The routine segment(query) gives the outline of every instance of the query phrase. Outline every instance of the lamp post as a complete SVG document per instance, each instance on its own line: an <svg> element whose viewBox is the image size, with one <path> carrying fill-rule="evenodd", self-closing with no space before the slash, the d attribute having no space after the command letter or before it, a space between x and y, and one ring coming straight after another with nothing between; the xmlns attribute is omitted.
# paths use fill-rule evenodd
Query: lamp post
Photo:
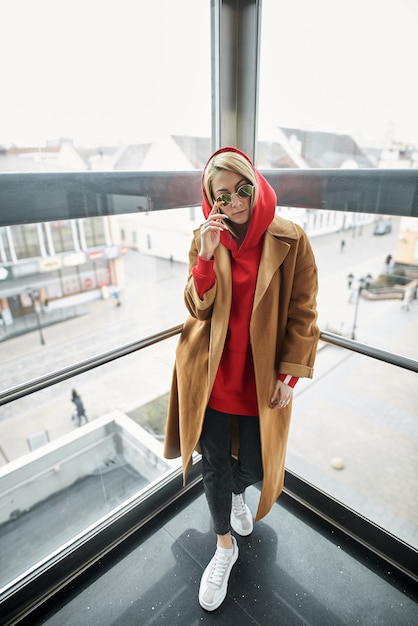
<svg viewBox="0 0 418 626"><path fill-rule="evenodd" d="M40 341L41 345L45 345L45 341L43 336L41 322L39 312L39 291L31 288L27 288L26 291L30 298L34 307L37 323L38 330L40 335Z"/></svg>
<svg viewBox="0 0 418 626"><path fill-rule="evenodd" d="M351 339L355 340L355 334L357 323L358 312L359 304L361 293L363 289L368 287L372 278L371 274L367 274L366 276L361 278L358 280L357 293L355 303L355 308L353 324ZM351 273L347 277L348 285L349 289L351 289L355 276Z"/></svg>

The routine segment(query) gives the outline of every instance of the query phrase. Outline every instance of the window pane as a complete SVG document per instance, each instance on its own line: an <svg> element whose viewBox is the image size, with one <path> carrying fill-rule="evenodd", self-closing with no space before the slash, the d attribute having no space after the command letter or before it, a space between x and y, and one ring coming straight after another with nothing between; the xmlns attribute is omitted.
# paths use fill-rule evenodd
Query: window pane
<svg viewBox="0 0 418 626"><path fill-rule="evenodd" d="M7 24L0 42L0 55L9 60L2 70L2 96L0 104L0 171L36 171L183 168L182 159L173 137L184 136L210 136L211 113L210 46L210 3L206 0L160 0L156 2L140 2L129 0L102 3L98 0L57 3L53 0L42 0L36 5L18 0L7 7Z"/></svg>
<svg viewBox="0 0 418 626"><path fill-rule="evenodd" d="M343 7L332 0L282 2L263 0L257 162L263 168L418 168L418 87L415 79L415 35L418 25L418 3L408 1L354 0ZM300 380L296 389L286 465L297 474L412 545L418 546L416 493L417 457L416 411L418 395L415 374L320 343L313 381ZM303 226L310 238L319 270L318 312L320 328L415 359L417 354L418 219L351 212L348 195L347 211L312 209L307 198L305 208L278 207L279 214Z"/></svg>
<svg viewBox="0 0 418 626"><path fill-rule="evenodd" d="M51 254L63 252L67 251L72 250L74 245L73 238L73 234L70 222L61 220L53 222L47 225L47 227L51 233L52 247Z"/></svg>
<svg viewBox="0 0 418 626"><path fill-rule="evenodd" d="M2 407L2 419L0 423L0 479L2 487L0 498L0 550L2 557L0 588L57 550L131 498L139 496L178 463L163 459L162 438L167 405L167 396L174 357L175 340L170 340L113 362L80 376ZM83 402L86 418L78 419L71 397L74 388Z"/></svg>
<svg viewBox="0 0 418 626"><path fill-rule="evenodd" d="M308 167L366 167L383 162L388 165L405 163L405 168L417 163L412 147L418 145L418 121L415 113L418 105L418 87L415 75L415 36L418 25L418 3L407 0L383 2L376 0L354 0L342 8L332 0L286 2L263 0L260 82L259 137L262 141L281 141L288 158L306 162ZM378 15L379 28L374 27Z"/></svg>
<svg viewBox="0 0 418 626"><path fill-rule="evenodd" d="M41 244L43 244L41 230L37 228L37 225L31 224L26 224L24 225L11 227L11 232L14 244L13 246L17 259L24 259L30 257L37 257L41 256ZM8 260L12 260L11 256Z"/></svg>
<svg viewBox="0 0 418 626"><path fill-rule="evenodd" d="M416 497L418 464L418 430L416 416L418 393L415 374L324 343L319 349L315 369L316 375L312 381L300 380L295 389L295 399L286 462L288 468L314 485L409 544L418 547L418 501Z"/></svg>
<svg viewBox="0 0 418 626"><path fill-rule="evenodd" d="M2 323L0 327L0 341L8 341L9 351L0 351L9 366L2 368L0 376L1 388L5 389L95 355L182 323L185 317L183 291L187 276L187 257L193 230L199 223L190 221L189 208L59 222L52 223L56 232L74 231L74 236L66 239L73 247L52 256L39 257L39 247L34 251L38 253L31 257L32 248L23 247L25 254L16 264L8 257L8 276L0 284L0 307ZM13 247L19 248L24 234L32 233L37 237L48 224L12 226L9 239ZM19 357L19 367L14 368L10 366L10 356L15 350ZM129 234L129 240L122 244L120 236L122 230ZM43 358L39 360L38 351L40 343L43 347ZM35 293L36 308L32 300L31 290ZM63 341L68 345L63 349Z"/></svg>

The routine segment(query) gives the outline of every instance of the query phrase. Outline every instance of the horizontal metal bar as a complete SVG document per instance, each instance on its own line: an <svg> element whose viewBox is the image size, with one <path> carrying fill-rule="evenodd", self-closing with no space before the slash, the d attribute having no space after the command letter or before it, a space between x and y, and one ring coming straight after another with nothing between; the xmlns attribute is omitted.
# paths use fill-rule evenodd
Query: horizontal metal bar
<svg viewBox="0 0 418 626"><path fill-rule="evenodd" d="M122 345L115 349L94 356L51 373L46 374L40 377L0 392L0 406L36 392L100 366L143 349L170 338L180 333L182 329L182 324L143 339L127 344Z"/></svg>
<svg viewBox="0 0 418 626"><path fill-rule="evenodd" d="M177 172L120 172L0 173L0 226L112 215L194 206L201 204L201 170ZM276 191L278 205L283 206L401 216L418 216L418 170L393 170L371 169L349 170L327 170L273 169L261 171Z"/></svg>
<svg viewBox="0 0 418 626"><path fill-rule="evenodd" d="M279 205L286 206L387 215L408 216L418 217L418 170L370 169L343 170L331 169L313 169L307 170L290 169L263 171L265 176L277 193Z"/></svg>
<svg viewBox="0 0 418 626"><path fill-rule="evenodd" d="M201 174L197 171L173 172L74 172L51 173L0 173L0 226L28 223L42 222L132 213L197 205L201 203Z"/></svg>
<svg viewBox="0 0 418 626"><path fill-rule="evenodd" d="M418 372L418 361L404 356L393 353L338 335L326 331L322 331L320 337L323 341L364 355L414 372Z"/></svg>
<svg viewBox="0 0 418 626"><path fill-rule="evenodd" d="M0 392L0 406L4 405L18 399L73 377L122 357L170 338L181 332L183 325L178 325L148 337L119 347L115 349L94 356L75 364L70 365L64 368ZM320 337L323 341L364 355L418 373L418 362L412 359L376 348L326 331L322 331Z"/></svg>

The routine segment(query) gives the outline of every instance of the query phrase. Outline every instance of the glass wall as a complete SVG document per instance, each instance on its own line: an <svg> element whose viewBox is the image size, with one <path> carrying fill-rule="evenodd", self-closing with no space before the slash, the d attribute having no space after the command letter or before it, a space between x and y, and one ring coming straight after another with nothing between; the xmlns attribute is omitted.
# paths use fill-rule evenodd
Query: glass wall
<svg viewBox="0 0 418 626"><path fill-rule="evenodd" d="M263 0L260 79L258 165L268 167L273 154L277 167L344 169L369 168L418 168L418 124L414 111L418 104L418 87L414 79L414 33L418 25L418 4L410 1L388 2L354 0L344 7L330 0L285 3ZM418 546L418 507L412 494L417 490L418 459L416 413L418 398L417 375L320 343L313 381L300 381L296 387L292 426L287 459L288 468L412 545ZM318 311L321 329L415 359L418 354L418 325L416 298L418 282L418 259L415 249L418 233L418 220L362 213L313 210L279 207L279 214L300 224L310 237L319 269Z"/></svg>
<svg viewBox="0 0 418 626"><path fill-rule="evenodd" d="M54 172L190 170L201 167L201 159L207 157L211 130L210 3L205 0L162 1L149 3L126 0L110 3L41 1L36 7L20 0L7 8L7 24L0 45L0 54L9 60L2 74L2 97L0 105L0 172ZM0 419L0 460L4 565L0 588L81 534L120 505L143 491L173 465L162 460L162 438L174 353L173 341L133 356L3 406ZM155 224L141 223L138 215L103 217L100 213L104 195L86 197L80 186L67 191L68 206L89 206L99 217L60 220L52 210L54 221L13 225L0 228L0 345L0 387L3 391L183 322L185 314L182 293L187 274L186 259L174 248L161 257L165 241L158 240ZM78 426L71 395L74 387L81 395L89 421ZM44 518L55 517L57 532L43 534ZM146 197L133 200L144 211L151 208ZM36 549L28 552L24 537L35 537ZM190 241L193 226L186 208L187 237ZM78 497L83 496L83 515L71 513L80 510ZM18 536L18 551L7 551ZM147 253L146 239L152 239L152 249ZM130 202L129 194L113 197ZM124 227L130 236L124 241Z"/></svg>
<svg viewBox="0 0 418 626"><path fill-rule="evenodd" d="M211 128L210 3L206 0L162 0L155 4L125 0L120 3L85 2L57 3L52 0L41 0L37 7L19 0L7 8L7 27L0 43L0 53L9 60L2 75L2 98L0 104L0 172L136 171L189 170L201 167L209 152ZM23 330L33 330L22 349L25 353L38 348L38 324L46 346L53 346L53 324L69 319L77 323L77 330L68 331L69 338L90 333L90 317L94 318L95 331L102 331L101 343L85 341L91 352L71 349L61 352L80 359L162 328L160 324L180 323L184 316L180 284L185 280L188 244L194 225L186 216L187 240L180 252L174 245L163 255L168 236L159 242L153 218L140 222L151 207L150 197L94 193L87 195L79 185L63 192L63 207L84 206L101 215L102 203L125 202L128 210L144 211L143 215L109 218L65 219L0 227L0 259L2 264L0 282L0 338L12 341ZM2 374L4 387L24 381L28 373L21 367L18 372ZM38 374L47 373L55 359L42 358ZM30 287L37 292L37 311L25 295ZM172 308L163 304L174 292L180 296ZM178 216L162 217L163 223L174 225ZM182 230L178 226L171 240Z"/></svg>
<svg viewBox="0 0 418 626"><path fill-rule="evenodd" d="M0 44L5 59L21 40L28 50L6 65L0 113L0 172L39 171L169 171L200 170L211 150L210 1L188 0L141 3L125 0L113 4L73 2L66 6L45 0L32 6L15 1L9 8L9 25ZM150 196L122 195L127 214L55 221L0 227L1 278L0 287L1 324L0 339L8 349L0 351L0 389L4 390L184 322L183 290L187 275L187 253L193 230L201 223L201 209L188 206L170 211L155 210ZM414 114L417 100L413 63L416 16L415 3L353 2L344 18L344 39L341 34L341 8L330 1L285 3L263 0L257 164L261 168L346 168L417 167L418 137ZM0 419L0 479L36 460L38 505L54 498L58 486L65 490L91 451L97 463L85 466L97 498L82 524L68 528L35 555L32 564L122 503L114 495L124 483L123 498L130 498L148 484L166 472L159 456L145 455L144 467L135 466L134 455L147 435L134 433L124 419L137 424L159 444L161 440L176 339L151 352L130 356L4 406ZM416 491L418 433L416 427L417 388L414 375L321 343L314 381L299 381L295 392L294 413L287 460L288 468L410 544L418 545ZM300 224L309 234L319 267L319 322L322 329L416 359L417 300L405 307L405 294L416 284L417 220L344 211L311 209L278 206L277 213ZM25 477L3 489L10 533L15 522L22 526L36 501L27 499L34 482ZM73 387L81 393L89 421L78 426L71 399ZM10 560L9 576L19 576L26 564ZM54 462L42 465L45 449L55 453ZM380 28L372 28L378 10ZM73 189L74 197L83 198L81 189Z"/></svg>

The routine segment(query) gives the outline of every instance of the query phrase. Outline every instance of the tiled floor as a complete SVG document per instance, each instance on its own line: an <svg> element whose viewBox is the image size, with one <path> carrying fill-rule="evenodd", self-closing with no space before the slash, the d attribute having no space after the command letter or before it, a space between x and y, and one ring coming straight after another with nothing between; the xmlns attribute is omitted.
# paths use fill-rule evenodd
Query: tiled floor
<svg viewBox="0 0 418 626"><path fill-rule="evenodd" d="M265 519L257 524L251 537L238 539L240 555L231 575L228 595L222 606L214 613L207 613L199 606L197 595L201 575L214 550L215 540L208 517L205 499L198 486L121 547L86 574L71 588L62 593L44 615L32 620L31 626L43 624L50 626L114 626L149 625L190 626L213 623L240 626L249 624L295 626L307 625L318 626L367 625L404 626L417 624L418 611L418 590L399 588L400 579L384 569L371 555L340 534L319 523L312 515L302 515L300 508L284 495ZM247 495L248 505L255 512L259 491L255 488L250 488Z"/></svg>

